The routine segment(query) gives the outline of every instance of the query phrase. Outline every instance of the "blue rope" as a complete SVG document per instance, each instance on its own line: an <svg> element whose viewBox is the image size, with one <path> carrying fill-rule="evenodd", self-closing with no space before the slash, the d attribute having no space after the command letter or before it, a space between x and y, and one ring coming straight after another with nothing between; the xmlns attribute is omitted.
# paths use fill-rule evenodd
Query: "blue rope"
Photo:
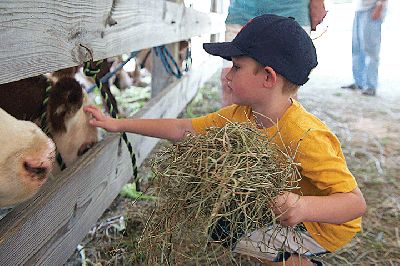
<svg viewBox="0 0 400 266"><path fill-rule="evenodd" d="M168 73L175 76L175 77L179 79L183 76L179 66L178 65L173 57L169 51L165 46L166 45L162 45L153 48L155 51L156 55L160 57L160 59L167 73ZM171 63L175 69L175 70L172 68Z"/></svg>
<svg viewBox="0 0 400 266"><path fill-rule="evenodd" d="M103 85L105 83L112 77L121 69L122 69L125 64L126 64L133 58L138 54L138 51L134 51L132 52L131 52L129 57L118 66L114 71L110 72L109 72L100 79L100 81ZM90 93L98 86L95 84L93 85L87 89L87 93Z"/></svg>

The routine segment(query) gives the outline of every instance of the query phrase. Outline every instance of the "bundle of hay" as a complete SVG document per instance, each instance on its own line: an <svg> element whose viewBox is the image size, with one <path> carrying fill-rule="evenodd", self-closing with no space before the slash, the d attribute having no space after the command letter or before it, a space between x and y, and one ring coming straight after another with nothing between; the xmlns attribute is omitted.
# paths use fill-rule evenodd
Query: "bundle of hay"
<svg viewBox="0 0 400 266"><path fill-rule="evenodd" d="M292 157L279 150L262 132L250 123L228 123L224 128L211 128L201 135L188 135L183 141L167 147L156 156L153 166L157 182L157 197L156 206L148 220L139 243L139 253L149 265L169 264L174 265L191 264L208 264L233 260L231 248L242 235L253 231L275 221L275 216L269 207L274 198L281 193L298 188L299 175Z"/></svg>

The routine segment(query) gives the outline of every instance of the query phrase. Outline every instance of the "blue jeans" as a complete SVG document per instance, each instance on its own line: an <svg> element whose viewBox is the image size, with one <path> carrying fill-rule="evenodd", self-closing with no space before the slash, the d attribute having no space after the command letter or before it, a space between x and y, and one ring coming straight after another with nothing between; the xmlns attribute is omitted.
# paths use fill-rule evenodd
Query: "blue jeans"
<svg viewBox="0 0 400 266"><path fill-rule="evenodd" d="M356 85L363 89L372 88L376 89L378 84L378 74L379 58L381 39L381 24L382 24L384 15L383 14L379 20L372 20L371 17L374 8L363 11L356 11L353 24L352 41L352 63L353 77Z"/></svg>

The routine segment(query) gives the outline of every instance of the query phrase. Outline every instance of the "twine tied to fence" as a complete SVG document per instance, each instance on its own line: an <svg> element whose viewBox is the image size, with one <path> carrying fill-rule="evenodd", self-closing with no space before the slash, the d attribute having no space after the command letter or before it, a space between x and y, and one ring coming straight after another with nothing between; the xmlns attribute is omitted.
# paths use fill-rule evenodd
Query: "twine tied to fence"
<svg viewBox="0 0 400 266"><path fill-rule="evenodd" d="M118 113L116 112L117 108L114 106L109 97L103 88L103 81L96 76L100 71L100 67L104 60L102 60L95 62L91 61L85 62L84 68L84 72L86 76L94 77L95 83L95 87L93 88L98 88L104 101L105 101L107 106L109 110L110 115L114 118L118 119ZM130 154L133 171L134 182L136 183L136 187L137 191L140 191L139 180L137 174L136 157L131 144L125 132L121 132L120 134L126 145ZM109 73L103 77L106 82L111 76L115 74L118 70L114 70L112 75L110 71ZM129 58L125 63L130 60ZM134 54L132 52L131 56ZM122 68L123 64L122 66L118 69Z"/></svg>

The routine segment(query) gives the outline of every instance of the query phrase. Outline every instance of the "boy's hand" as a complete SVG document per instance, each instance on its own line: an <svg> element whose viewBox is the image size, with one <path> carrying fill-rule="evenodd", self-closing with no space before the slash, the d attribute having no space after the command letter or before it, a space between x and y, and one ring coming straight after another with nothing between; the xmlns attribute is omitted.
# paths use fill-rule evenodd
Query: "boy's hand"
<svg viewBox="0 0 400 266"><path fill-rule="evenodd" d="M87 113L91 114L93 118L88 122L93 126L98 127L100 127L111 132L115 132L119 131L117 124L117 120L103 114L103 112L97 107L93 105L87 105L89 106L85 106L83 110Z"/></svg>
<svg viewBox="0 0 400 266"><path fill-rule="evenodd" d="M293 226L299 223L304 221L303 212L304 214L304 209L302 197L296 194L289 192L284 192L283 194L276 197L273 204L272 209L275 215L279 216L279 221L282 225L287 226Z"/></svg>

